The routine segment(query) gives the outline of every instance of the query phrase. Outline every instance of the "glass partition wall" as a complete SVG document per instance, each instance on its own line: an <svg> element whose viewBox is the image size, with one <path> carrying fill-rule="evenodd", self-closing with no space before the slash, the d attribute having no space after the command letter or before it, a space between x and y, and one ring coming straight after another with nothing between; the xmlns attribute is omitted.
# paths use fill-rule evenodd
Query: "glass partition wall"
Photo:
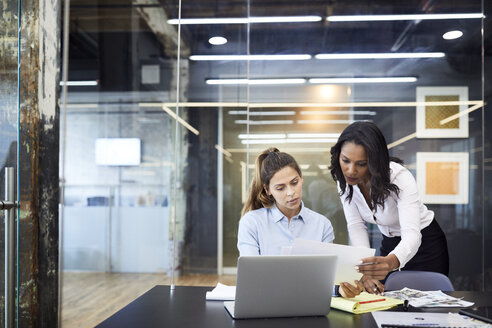
<svg viewBox="0 0 492 328"><path fill-rule="evenodd" d="M335 230L335 243L349 244L346 223L337 191L329 172L330 149L343 129L353 121L367 120L378 124L388 141L391 156L400 157L416 178L425 204L436 213L436 218L447 235L450 254L450 277L456 289L490 289L491 269L484 246L483 122L482 9L480 1L458 1L436 4L417 1L376 2L266 1L126 1L71 1L67 117L65 141L65 196L63 224L63 324L67 326L93 326L156 284L195 285L235 284L237 227L259 152L271 146L294 155L303 170L303 204L329 218ZM379 250L381 234L375 226L369 226L372 246Z"/></svg>

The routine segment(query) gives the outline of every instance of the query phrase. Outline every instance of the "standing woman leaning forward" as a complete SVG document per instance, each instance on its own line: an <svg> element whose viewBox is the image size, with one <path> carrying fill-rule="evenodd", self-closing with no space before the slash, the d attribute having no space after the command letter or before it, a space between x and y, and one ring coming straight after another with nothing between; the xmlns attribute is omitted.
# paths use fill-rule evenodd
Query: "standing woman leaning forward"
<svg viewBox="0 0 492 328"><path fill-rule="evenodd" d="M368 122L355 122L347 127L340 136L336 145L331 148L331 164L330 168L333 179L337 182L348 228L351 245L370 247L366 223L377 224L383 236L380 252L381 256L370 257L362 259L362 263L372 263L367 265L355 267L363 274L362 280L365 290L372 293L382 293L385 287L378 281L386 278L392 270L415 270L439 272L447 275L449 270L449 259L446 238L434 216L434 212L430 210L422 203L414 177L402 164L401 160L390 157L384 136L375 124Z"/></svg>
<svg viewBox="0 0 492 328"><path fill-rule="evenodd" d="M280 255L282 247L291 246L294 239L299 238L316 241L330 243L334 240L333 228L329 220L325 217L305 207L302 201L302 186L303 182L301 170L293 157L275 148L269 148L261 153L256 160L256 173L251 185L249 197L242 210L242 217L239 223L238 238L238 248L241 256L250 255ZM354 297L362 291L362 287L359 282L354 282L355 286L349 283L344 282L334 288L334 295L346 297Z"/></svg>

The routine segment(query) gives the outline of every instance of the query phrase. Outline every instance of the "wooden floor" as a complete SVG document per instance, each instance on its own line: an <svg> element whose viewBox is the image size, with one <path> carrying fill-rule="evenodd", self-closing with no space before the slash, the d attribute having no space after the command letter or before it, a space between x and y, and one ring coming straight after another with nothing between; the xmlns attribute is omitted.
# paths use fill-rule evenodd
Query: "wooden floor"
<svg viewBox="0 0 492 328"><path fill-rule="evenodd" d="M62 298L63 302L62 311L62 328L93 327L107 318L132 301L156 285L170 285L170 278L163 274L106 273L68 272L64 272L63 279ZM200 275L186 275L175 278L175 285L202 286L214 286L219 282L228 285L235 285L236 276Z"/></svg>

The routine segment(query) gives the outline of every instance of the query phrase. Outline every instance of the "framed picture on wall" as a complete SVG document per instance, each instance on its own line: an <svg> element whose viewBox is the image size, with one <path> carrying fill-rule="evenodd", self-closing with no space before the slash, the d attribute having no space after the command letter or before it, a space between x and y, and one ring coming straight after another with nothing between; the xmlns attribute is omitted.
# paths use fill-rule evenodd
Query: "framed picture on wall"
<svg viewBox="0 0 492 328"><path fill-rule="evenodd" d="M442 124L442 120L466 110L468 107L466 103L468 100L468 87L461 86L457 87L416 87L416 100L418 104L416 111L416 130L417 138L467 138L469 134L468 127L468 114L462 115L455 119L446 123ZM446 105L438 104L424 104L427 103L435 103L437 102L461 102L461 104Z"/></svg>
<svg viewBox="0 0 492 328"><path fill-rule="evenodd" d="M417 183L423 202L427 204L468 204L469 176L469 154L466 152L417 152Z"/></svg>

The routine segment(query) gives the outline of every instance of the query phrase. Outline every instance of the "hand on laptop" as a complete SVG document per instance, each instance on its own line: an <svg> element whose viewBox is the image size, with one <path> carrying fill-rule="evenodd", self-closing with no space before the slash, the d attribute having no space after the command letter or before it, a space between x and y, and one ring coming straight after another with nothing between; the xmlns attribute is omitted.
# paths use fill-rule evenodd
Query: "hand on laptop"
<svg viewBox="0 0 492 328"><path fill-rule="evenodd" d="M355 285L353 285L347 282L341 282L340 285L339 292L342 297L348 298L352 298L358 295L364 290L363 287L359 281L354 281Z"/></svg>

